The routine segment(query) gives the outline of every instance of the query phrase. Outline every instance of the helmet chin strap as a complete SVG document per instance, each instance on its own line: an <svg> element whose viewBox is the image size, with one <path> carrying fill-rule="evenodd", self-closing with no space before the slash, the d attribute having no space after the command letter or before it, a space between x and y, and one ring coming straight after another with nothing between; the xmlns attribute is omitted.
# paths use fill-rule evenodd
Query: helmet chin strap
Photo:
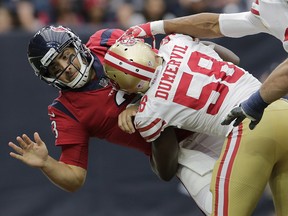
<svg viewBox="0 0 288 216"><path fill-rule="evenodd" d="M79 70L77 75L74 80L69 83L62 83L65 85L71 88L76 89L74 88L79 88L83 86L89 81L89 77L90 69L93 63L94 59L94 58L91 54L91 61L89 65L84 64L81 56L79 52L77 53L77 51L75 47L75 52L76 50L78 60L80 64L80 70Z"/></svg>

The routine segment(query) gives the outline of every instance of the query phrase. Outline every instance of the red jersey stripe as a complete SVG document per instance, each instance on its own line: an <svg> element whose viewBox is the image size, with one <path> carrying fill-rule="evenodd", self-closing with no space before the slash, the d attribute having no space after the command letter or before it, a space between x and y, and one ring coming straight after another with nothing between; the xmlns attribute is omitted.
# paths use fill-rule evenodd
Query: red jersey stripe
<svg viewBox="0 0 288 216"><path fill-rule="evenodd" d="M145 132L151 129L152 128L162 120L160 118L156 118L155 120L148 125L144 127L140 128L137 128L139 132Z"/></svg>
<svg viewBox="0 0 288 216"><path fill-rule="evenodd" d="M256 9L251 8L251 12L254 14L259 16L260 15L259 11L255 10Z"/></svg>
<svg viewBox="0 0 288 216"><path fill-rule="evenodd" d="M160 128L154 133L149 136L143 137L146 141L155 140L155 137L159 137L157 136L161 133L163 125L164 125L164 122L163 122Z"/></svg>

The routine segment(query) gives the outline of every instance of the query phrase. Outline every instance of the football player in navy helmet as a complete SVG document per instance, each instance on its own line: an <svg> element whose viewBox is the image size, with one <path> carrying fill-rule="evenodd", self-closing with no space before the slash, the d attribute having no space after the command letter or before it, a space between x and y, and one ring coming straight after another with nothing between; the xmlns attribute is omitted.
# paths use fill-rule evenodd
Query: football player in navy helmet
<svg viewBox="0 0 288 216"><path fill-rule="evenodd" d="M61 148L61 155L58 161L48 155L47 146L36 131L33 138L25 134L16 138L18 145L10 141L9 145L15 152L10 153L11 156L32 167L40 168L43 173L56 185L66 191L74 191L80 188L85 181L88 163L88 154L89 138L94 137L107 140L109 142L134 148L150 156L151 144L146 142L142 138L139 134L128 134L122 131L118 126L118 115L124 110L134 97L126 95L122 92L113 91L112 87L109 83L103 69L103 64L104 56L109 48L114 44L124 31L119 29L101 29L92 34L86 44L82 43L78 36L68 28L61 26L47 26L39 30L31 39L28 46L28 59L36 75L50 85L59 89L59 95L48 107L48 112L51 122L51 129L55 136L55 145Z"/></svg>
<svg viewBox="0 0 288 216"><path fill-rule="evenodd" d="M73 89L82 87L89 79L89 74L94 58L89 49L83 44L78 36L69 28L61 26L47 26L38 31L30 41L28 49L28 58L30 63L34 70L36 75L49 84L61 89L71 88Z"/></svg>

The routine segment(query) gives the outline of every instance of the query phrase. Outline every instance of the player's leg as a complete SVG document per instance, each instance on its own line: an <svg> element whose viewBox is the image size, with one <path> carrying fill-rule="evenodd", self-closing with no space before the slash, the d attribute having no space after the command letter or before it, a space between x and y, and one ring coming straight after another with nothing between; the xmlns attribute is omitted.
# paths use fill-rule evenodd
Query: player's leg
<svg viewBox="0 0 288 216"><path fill-rule="evenodd" d="M288 214L288 204L287 206L288 200L288 160L284 160L276 164L270 179L269 183L273 196L273 200L275 208L276 214L278 216L287 216Z"/></svg>
<svg viewBox="0 0 288 216"><path fill-rule="evenodd" d="M229 216L233 215L242 216L252 215L253 212L264 190L270 176L274 162L270 154L274 151L275 147L266 136L270 128L266 129L260 125L252 131L248 127L249 121L245 120L239 127L235 128L226 141L222 149L221 155L215 164L211 186L211 190L213 194L213 210L212 215L219 216Z"/></svg>
<svg viewBox="0 0 288 216"><path fill-rule="evenodd" d="M212 171L214 164L216 160L209 156L205 154L198 151L185 149L181 149L179 156L179 167L177 172L177 176L184 186L190 195L194 200L203 213L207 215L211 215L212 205L212 194L210 191L210 184L212 175Z"/></svg>
<svg viewBox="0 0 288 216"><path fill-rule="evenodd" d="M275 138L277 141L277 150L274 157L276 162L271 175L269 182L272 194L273 194L273 198L275 209L277 216L284 216L288 215L288 169L288 135L287 131L288 125L288 109L284 110L288 105L282 100L272 104L272 106L278 106L281 110L277 112L280 117L276 119L279 128L275 130ZM275 117L276 112L274 111L273 116Z"/></svg>

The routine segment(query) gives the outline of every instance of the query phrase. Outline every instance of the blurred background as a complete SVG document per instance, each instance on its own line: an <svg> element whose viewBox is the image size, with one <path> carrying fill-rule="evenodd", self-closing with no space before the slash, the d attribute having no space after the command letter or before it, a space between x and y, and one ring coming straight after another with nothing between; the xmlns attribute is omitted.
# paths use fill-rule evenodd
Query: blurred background
<svg viewBox="0 0 288 216"><path fill-rule="evenodd" d="M81 216L135 216L186 216L190 215L199 216L203 215L175 178L170 182L161 182L150 169L148 158L140 152L119 146L96 139L92 139L90 143L88 175L84 187L75 193L67 193L52 185L40 171L26 166L10 157L9 152L8 141L15 141L16 136L26 133L30 136L37 130L48 146L51 157L58 158L60 154L59 149L54 146L54 137L50 129L50 121L47 114L47 107L58 94L57 89L50 87L36 77L26 58L26 52L28 41L37 30L43 26L50 24L60 24L70 27L79 35L83 42L87 41L90 35L102 28L120 28L124 30L130 26L140 23L161 19L165 19L202 12L224 12L229 13L249 10L252 2L247 0L107 0L0 0L0 62L1 68L0 79L1 83L0 88L1 99L0 114L1 119L0 130L0 164L2 172L0 180L0 216ZM222 38L213 41L232 49L241 59L240 65L262 80L287 56L280 42L270 36L263 34L236 39ZM258 216L273 216L273 205L268 187L253 215ZM162 37L157 37L158 43Z"/></svg>

